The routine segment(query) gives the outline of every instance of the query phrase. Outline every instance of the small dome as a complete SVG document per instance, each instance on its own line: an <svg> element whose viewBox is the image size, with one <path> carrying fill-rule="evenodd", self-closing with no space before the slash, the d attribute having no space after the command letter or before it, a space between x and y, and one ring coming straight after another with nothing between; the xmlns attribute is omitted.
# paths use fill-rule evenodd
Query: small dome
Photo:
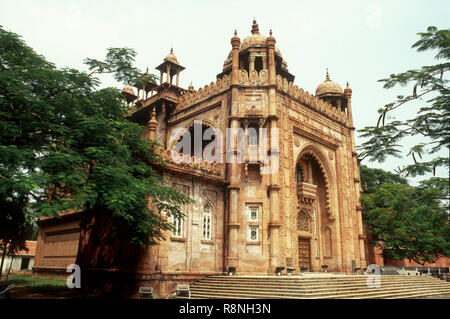
<svg viewBox="0 0 450 319"><path fill-rule="evenodd" d="M176 64L179 64L176 57L173 53L173 48L171 48L171 50L169 54L164 58L164 61L168 61L172 62Z"/></svg>
<svg viewBox="0 0 450 319"><path fill-rule="evenodd" d="M123 88L122 93L125 93L131 95L135 95L134 92L133 88L129 85L127 85Z"/></svg>
<svg viewBox="0 0 450 319"><path fill-rule="evenodd" d="M319 97L326 94L337 95L341 95L343 94L343 90L341 86L337 83L333 81L331 81L329 77L328 71L327 69L326 76L326 80L317 86L315 95Z"/></svg>

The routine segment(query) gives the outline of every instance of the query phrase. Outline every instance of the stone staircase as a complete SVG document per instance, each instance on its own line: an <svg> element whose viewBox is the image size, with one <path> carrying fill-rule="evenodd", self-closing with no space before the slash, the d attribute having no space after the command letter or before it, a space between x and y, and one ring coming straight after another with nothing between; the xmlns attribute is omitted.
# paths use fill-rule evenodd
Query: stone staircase
<svg viewBox="0 0 450 319"><path fill-rule="evenodd" d="M380 298L387 299L421 298L443 296L450 297L450 283L432 277L426 276L380 275L379 288L370 288L367 283L368 275L347 275L339 274L333 275L317 274L319 275L309 274L301 276L207 276L190 285L191 297L195 299L209 298L232 299L267 299L271 298L280 299L368 299Z"/></svg>

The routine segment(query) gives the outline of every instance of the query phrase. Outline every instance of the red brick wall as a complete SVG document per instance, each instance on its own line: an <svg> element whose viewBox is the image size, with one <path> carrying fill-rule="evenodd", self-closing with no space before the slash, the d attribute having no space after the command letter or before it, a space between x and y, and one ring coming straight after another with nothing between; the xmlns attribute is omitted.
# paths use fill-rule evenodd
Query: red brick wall
<svg viewBox="0 0 450 319"><path fill-rule="evenodd" d="M374 263L380 266L384 266L407 267L439 267L446 268L450 267L450 257L445 257L439 258L433 263L427 263L423 266L415 262L411 261L407 259L401 260L396 260L384 259L382 255L382 250L378 247L371 247L373 250L373 256L369 263Z"/></svg>

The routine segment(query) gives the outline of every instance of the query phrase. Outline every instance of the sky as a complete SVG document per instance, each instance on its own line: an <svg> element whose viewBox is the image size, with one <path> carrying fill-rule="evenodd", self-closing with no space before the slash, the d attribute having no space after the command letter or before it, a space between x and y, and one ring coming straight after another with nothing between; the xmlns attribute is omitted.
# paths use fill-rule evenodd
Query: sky
<svg viewBox="0 0 450 319"><path fill-rule="evenodd" d="M416 1L353 0L291 1L234 1L191 0L151 1L130 0L126 1L84 1L17 0L0 2L0 24L4 29L20 34L27 44L59 67L71 67L87 71L83 61L86 57L104 59L108 47L128 47L137 50L136 66L143 70L148 67L151 73L160 74L154 68L161 63L172 47L178 60L186 69L180 74L180 86L187 88L191 81L196 89L214 81L231 49L230 39L236 29L241 40L250 35L252 20L256 18L261 34L268 35L270 28L290 72L295 76L295 84L314 95L316 87L325 79L325 69L329 70L330 77L344 88L347 80L353 91L352 102L354 123L357 130L367 126L377 125L377 109L394 100L399 94L411 94L413 88L383 89L382 84L376 81L392 74L435 63L433 52L417 52L410 46L419 39L416 33L425 31L431 25L441 28L449 28L450 14L450 2L444 0ZM410 158L401 159L391 158L383 164L362 161L366 166L382 168L392 172L397 166L412 163ZM391 115L400 118L413 115L417 108L418 103ZM110 78L102 78L103 85L122 87ZM410 144L418 140L405 141L404 149L406 154ZM447 172L438 171L438 175L446 176ZM357 145L363 141L356 135Z"/></svg>

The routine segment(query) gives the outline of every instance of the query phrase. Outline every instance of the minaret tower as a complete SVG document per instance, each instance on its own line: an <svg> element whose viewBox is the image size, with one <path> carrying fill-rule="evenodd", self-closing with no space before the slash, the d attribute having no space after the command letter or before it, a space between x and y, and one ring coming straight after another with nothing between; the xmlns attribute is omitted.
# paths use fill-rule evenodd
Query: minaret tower
<svg viewBox="0 0 450 319"><path fill-rule="evenodd" d="M230 161L228 170L230 183L228 187L229 193L229 207L228 230L228 252L226 262L226 267L238 267L238 233L240 224L238 222L239 203L240 179L240 168L237 162L237 136L234 136L230 142L231 144L231 154L227 154L227 157ZM237 31L236 30L232 39L231 38L232 52L231 88L231 108L229 120L230 120L230 129L238 129L240 125L240 118L238 117L239 91L239 57L240 39L237 35Z"/></svg>

